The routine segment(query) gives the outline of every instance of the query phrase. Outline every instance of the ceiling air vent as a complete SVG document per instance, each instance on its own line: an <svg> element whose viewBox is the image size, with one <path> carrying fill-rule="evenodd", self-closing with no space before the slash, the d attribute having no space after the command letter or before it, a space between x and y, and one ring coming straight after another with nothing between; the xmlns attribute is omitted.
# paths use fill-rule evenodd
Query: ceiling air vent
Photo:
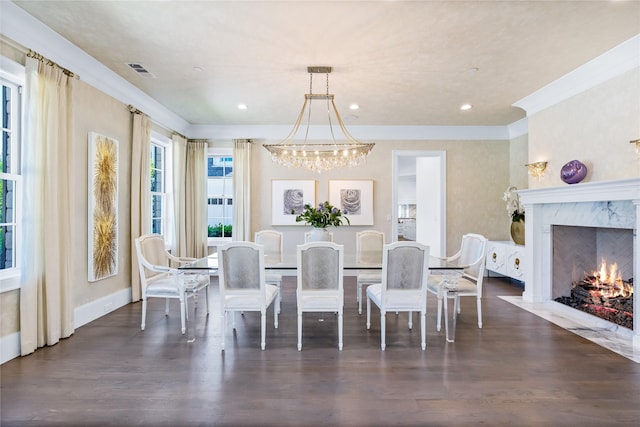
<svg viewBox="0 0 640 427"><path fill-rule="evenodd" d="M143 65L135 63L127 63L128 66L138 74L144 77L151 78L155 78L155 76L146 69Z"/></svg>

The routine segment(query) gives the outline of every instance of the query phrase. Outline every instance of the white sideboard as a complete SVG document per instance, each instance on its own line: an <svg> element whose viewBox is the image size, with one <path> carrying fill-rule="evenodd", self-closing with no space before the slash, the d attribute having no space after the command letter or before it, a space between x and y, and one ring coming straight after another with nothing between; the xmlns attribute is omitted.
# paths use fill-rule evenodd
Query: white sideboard
<svg viewBox="0 0 640 427"><path fill-rule="evenodd" d="M486 266L487 270L521 281L524 281L524 269L528 267L525 258L525 246L521 245L517 245L509 241L490 241L487 243Z"/></svg>

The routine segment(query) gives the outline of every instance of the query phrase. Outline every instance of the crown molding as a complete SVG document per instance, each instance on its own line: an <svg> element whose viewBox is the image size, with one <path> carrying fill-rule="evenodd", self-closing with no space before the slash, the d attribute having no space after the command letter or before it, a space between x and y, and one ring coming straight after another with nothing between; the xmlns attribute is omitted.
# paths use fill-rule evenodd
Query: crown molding
<svg viewBox="0 0 640 427"><path fill-rule="evenodd" d="M513 106L523 108L529 116L587 90L624 73L640 66L640 34L637 35L581 66L513 104Z"/></svg>
<svg viewBox="0 0 640 427"><path fill-rule="evenodd" d="M513 139L519 137L523 135L528 134L528 118L524 118L519 120L508 125L508 131L509 139Z"/></svg>

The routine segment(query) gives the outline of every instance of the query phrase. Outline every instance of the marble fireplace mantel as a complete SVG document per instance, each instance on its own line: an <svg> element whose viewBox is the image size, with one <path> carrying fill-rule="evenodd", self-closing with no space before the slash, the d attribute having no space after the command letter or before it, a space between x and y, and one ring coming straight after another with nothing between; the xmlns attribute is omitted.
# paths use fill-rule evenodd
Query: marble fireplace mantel
<svg viewBox="0 0 640 427"><path fill-rule="evenodd" d="M636 284L640 278L640 255L638 233L640 229L640 177L630 179L581 183L572 185L524 190L518 192L526 213L525 230L525 247L526 259L531 260L530 265L524 276L525 288L522 298L523 303L544 303L546 308L561 310L551 298L552 290L552 225L569 225L593 227L607 227L633 229L633 276ZM634 351L640 351L640 292L636 285L634 295L634 327L631 334L625 327L626 333ZM614 330L619 328L604 326L609 329Z"/></svg>

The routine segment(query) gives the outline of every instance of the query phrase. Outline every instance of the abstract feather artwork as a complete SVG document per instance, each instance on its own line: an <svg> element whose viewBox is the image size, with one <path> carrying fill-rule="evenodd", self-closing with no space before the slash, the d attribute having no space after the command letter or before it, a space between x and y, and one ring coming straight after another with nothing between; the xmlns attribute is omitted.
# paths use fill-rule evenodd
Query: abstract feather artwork
<svg viewBox="0 0 640 427"><path fill-rule="evenodd" d="M89 162L88 167L89 177L88 244L88 280L91 282L106 278L117 274L118 266L118 141L114 139L91 132L89 136Z"/></svg>

